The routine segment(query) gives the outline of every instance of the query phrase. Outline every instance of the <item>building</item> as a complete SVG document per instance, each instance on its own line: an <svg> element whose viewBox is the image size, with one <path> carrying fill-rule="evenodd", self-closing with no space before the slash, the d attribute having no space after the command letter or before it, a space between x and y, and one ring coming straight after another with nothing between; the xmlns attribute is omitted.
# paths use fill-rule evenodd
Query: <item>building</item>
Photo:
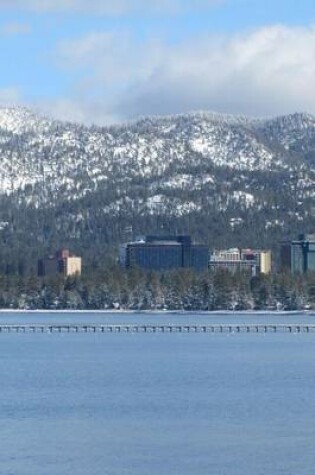
<svg viewBox="0 0 315 475"><path fill-rule="evenodd" d="M288 242L283 242L281 245L281 252L280 256L281 260L281 268L284 270L290 270L294 274L299 273L301 274L310 271L315 271L315 234L301 234L297 240Z"/></svg>
<svg viewBox="0 0 315 475"><path fill-rule="evenodd" d="M54 254L56 255L48 256L38 261L38 276L52 276L58 274L64 275L64 277L75 276L75 275L80 276L82 268L82 261L81 257L75 256L70 254L69 250L65 249L61 249Z"/></svg>
<svg viewBox="0 0 315 475"><path fill-rule="evenodd" d="M119 259L122 266L126 268L138 267L149 270L158 271L162 271L183 268L190 268L197 271L208 270L209 251L207 246L192 243L190 236L144 236L146 237L125 244L120 247L120 254Z"/></svg>
<svg viewBox="0 0 315 475"><path fill-rule="evenodd" d="M241 252L241 260L244 260L254 262L255 260L257 273L264 274L270 274L272 266L272 258L270 250L260 250L243 249Z"/></svg>
<svg viewBox="0 0 315 475"><path fill-rule="evenodd" d="M232 248L233 249L221 250L216 250L211 253L210 258L209 266L211 270L222 269L226 269L234 273L237 272L246 271L250 272L252 276L254 276L260 273L265 274L269 274L271 271L271 251L267 250L256 250Z"/></svg>

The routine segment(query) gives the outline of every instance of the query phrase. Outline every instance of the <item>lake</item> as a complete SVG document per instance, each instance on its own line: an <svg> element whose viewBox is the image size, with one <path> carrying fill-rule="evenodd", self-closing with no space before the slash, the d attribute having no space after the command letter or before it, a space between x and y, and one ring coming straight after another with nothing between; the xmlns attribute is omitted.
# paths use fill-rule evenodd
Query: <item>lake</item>
<svg viewBox="0 0 315 475"><path fill-rule="evenodd" d="M315 333L219 334L184 333L110 334L38 333L10 334L2 333L0 339L0 475L218 475L313 475L315 463L314 441L315 437ZM27 313L1 312L0 323L87 323L193 323L292 322L315 323L315 314L234 314L104 313Z"/></svg>

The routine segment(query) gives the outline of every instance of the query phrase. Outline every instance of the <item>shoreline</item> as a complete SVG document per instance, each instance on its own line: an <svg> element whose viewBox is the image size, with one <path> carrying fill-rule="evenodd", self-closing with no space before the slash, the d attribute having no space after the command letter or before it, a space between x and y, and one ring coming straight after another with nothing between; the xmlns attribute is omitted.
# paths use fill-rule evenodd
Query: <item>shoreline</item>
<svg viewBox="0 0 315 475"><path fill-rule="evenodd" d="M126 315L126 314L133 315L148 315L152 314L165 315L171 314L172 315L206 315L210 316L223 315L236 315L234 316L242 315L246 316L257 315L292 315L299 314L311 316L311 315L315 315L315 310L242 310L216 310L212 311L206 310L148 310L134 310L114 309L94 310L72 309L14 309L11 308L7 309L0 309L0 316L3 314L47 314L95 314Z"/></svg>

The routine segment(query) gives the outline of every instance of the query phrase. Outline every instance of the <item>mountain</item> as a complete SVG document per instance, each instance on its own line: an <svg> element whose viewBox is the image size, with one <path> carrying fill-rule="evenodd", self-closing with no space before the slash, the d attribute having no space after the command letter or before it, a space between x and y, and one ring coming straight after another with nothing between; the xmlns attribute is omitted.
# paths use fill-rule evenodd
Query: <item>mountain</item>
<svg viewBox="0 0 315 475"><path fill-rule="evenodd" d="M39 255L64 244L83 254L87 263L96 266L107 265L110 250L114 260L118 244L137 235L154 232L189 233L196 239L206 243L211 247L236 246L267 246L276 251L278 240L315 227L314 213L315 181L315 117L307 114L294 114L277 118L257 119L203 112L165 117L145 117L131 123L108 127L87 127L81 124L65 123L41 116L27 108L2 108L0 114L0 272L28 272L35 269L36 260Z"/></svg>

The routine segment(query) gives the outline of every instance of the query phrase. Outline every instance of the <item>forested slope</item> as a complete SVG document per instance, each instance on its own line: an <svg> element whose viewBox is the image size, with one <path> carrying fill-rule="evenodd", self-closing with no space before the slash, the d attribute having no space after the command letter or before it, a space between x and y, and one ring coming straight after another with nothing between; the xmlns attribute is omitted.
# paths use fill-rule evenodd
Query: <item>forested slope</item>
<svg viewBox="0 0 315 475"><path fill-rule="evenodd" d="M86 272L90 268L107 266L116 259L118 244L138 235L149 233L186 233L210 247L240 246L271 247L276 257L278 241L315 228L314 212L315 196L315 118L304 113L270 119L252 119L207 113L198 113L167 117L148 117L129 124L103 128L61 122L40 116L29 110L21 108L0 108L0 273L27 275L35 271L37 258L45 252L52 252L61 245L83 255Z"/></svg>

